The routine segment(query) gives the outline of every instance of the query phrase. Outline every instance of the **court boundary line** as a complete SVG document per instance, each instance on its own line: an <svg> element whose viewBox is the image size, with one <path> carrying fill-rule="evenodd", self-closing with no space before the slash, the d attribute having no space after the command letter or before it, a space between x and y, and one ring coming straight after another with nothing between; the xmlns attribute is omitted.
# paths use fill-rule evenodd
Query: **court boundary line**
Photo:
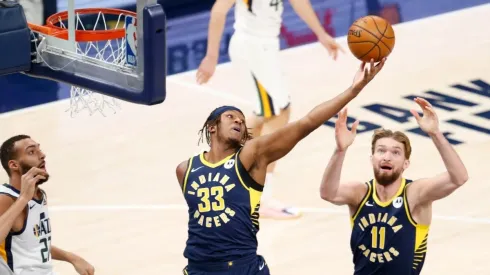
<svg viewBox="0 0 490 275"><path fill-rule="evenodd" d="M183 204L143 204L139 205L59 205L49 206L49 212L68 212L72 211L76 212L103 211L122 211L126 210L137 211L145 211L152 210L156 211L175 210L186 210L187 206ZM434 220L450 221L461 222L471 224L490 224L490 218L481 217L459 216L433 215ZM348 214L346 209L336 209L317 207L299 207L298 209L304 213L309 214L317 213L322 214Z"/></svg>

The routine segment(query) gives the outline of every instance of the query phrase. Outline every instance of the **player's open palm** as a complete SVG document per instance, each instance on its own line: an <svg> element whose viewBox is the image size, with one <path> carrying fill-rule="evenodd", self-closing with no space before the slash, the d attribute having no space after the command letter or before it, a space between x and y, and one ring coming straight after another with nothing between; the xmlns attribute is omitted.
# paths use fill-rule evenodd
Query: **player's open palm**
<svg viewBox="0 0 490 275"><path fill-rule="evenodd" d="M435 111L430 103L426 100L417 96L414 101L419 105L423 112L422 118L414 109L410 110L411 114L416 118L417 122L422 130L428 134L436 133L439 129L439 122L438 117Z"/></svg>
<svg viewBox="0 0 490 275"><path fill-rule="evenodd" d="M346 150L353 142L355 138L356 134L357 127L359 123L358 119L354 122L350 131L347 127L347 107L345 109L339 112L337 120L335 124L335 134L337 146L337 150L342 151Z"/></svg>
<svg viewBox="0 0 490 275"><path fill-rule="evenodd" d="M206 56L202 61L197 71L196 76L196 80L198 84L202 84L207 83L214 73L217 65L217 58L213 58L208 56Z"/></svg>
<svg viewBox="0 0 490 275"><path fill-rule="evenodd" d="M362 90L382 69L386 61L386 58L383 58L381 62L377 63L375 66L374 61L372 58L368 66L366 66L366 62L362 62L359 69L356 74L353 81L352 87L358 91Z"/></svg>
<svg viewBox="0 0 490 275"><path fill-rule="evenodd" d="M32 199L33 198L36 187L37 182L41 180L45 180L47 175L47 173L43 170L36 167L32 167L30 170L21 177L21 189L20 196L28 201Z"/></svg>

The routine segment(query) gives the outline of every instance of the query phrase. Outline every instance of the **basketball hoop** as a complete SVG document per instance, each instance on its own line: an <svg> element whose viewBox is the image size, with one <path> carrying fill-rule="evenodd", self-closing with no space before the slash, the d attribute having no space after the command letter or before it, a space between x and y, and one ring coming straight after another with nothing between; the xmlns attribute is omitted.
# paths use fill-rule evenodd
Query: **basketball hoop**
<svg viewBox="0 0 490 275"><path fill-rule="evenodd" d="M60 40L65 46L59 48L60 54L68 56L73 55L75 59L93 63L118 72L125 72L135 67L137 48L137 13L120 9L102 8L74 9L74 21L67 10L51 15L44 26L28 23L34 37L37 52L39 53L44 50L43 43L44 39ZM87 109L91 115L98 111L105 117L104 109L110 108L115 114L120 107L117 98L99 94L83 87L72 85L70 93L70 108L66 111L70 111L72 117L84 110ZM50 60L39 60L49 67ZM65 43L73 43L68 50ZM62 66L57 70L64 70Z"/></svg>

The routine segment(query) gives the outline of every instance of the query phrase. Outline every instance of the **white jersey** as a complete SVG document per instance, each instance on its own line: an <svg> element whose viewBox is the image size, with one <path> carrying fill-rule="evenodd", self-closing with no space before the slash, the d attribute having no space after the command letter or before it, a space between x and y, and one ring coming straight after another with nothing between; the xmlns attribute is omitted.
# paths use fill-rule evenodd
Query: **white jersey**
<svg viewBox="0 0 490 275"><path fill-rule="evenodd" d="M279 37L282 20L282 14L284 9L282 0L237 0L235 7L235 20L234 27L236 31L241 32L260 37Z"/></svg>
<svg viewBox="0 0 490 275"><path fill-rule="evenodd" d="M34 199L29 201L28 206L28 214L21 231L17 232L11 232L0 246L0 256L8 265L15 275L25 275L29 274L44 275L54 275L51 257L51 230L46 198L46 194L43 192L43 198L39 201ZM0 186L0 195L4 196L7 195L15 198L19 198L20 192L12 186L7 184L4 184Z"/></svg>

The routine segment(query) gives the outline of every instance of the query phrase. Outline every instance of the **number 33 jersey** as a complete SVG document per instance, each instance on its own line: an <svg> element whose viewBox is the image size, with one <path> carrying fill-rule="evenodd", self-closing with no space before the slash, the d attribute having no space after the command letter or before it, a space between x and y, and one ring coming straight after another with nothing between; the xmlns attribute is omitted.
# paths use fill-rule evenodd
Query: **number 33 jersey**
<svg viewBox="0 0 490 275"><path fill-rule="evenodd" d="M34 274L45 275L52 274L53 270L51 258L51 228L48 213L46 194L42 190L43 198L40 200L31 199L26 207L28 212L22 228L19 232L10 232L4 242L0 244L0 256L7 264L14 274ZM6 196L10 196L16 199L20 196L20 191L8 184L0 185L0 195Z"/></svg>
<svg viewBox="0 0 490 275"><path fill-rule="evenodd" d="M417 224L411 216L406 195L406 188L411 181L403 179L400 187L396 194L391 200L384 202L380 201L376 192L376 180L367 181L368 190L357 211L351 219L352 226L351 245L355 270L354 275L383 275L387 274L406 275L418 275L422 269L426 255L429 226Z"/></svg>
<svg viewBox="0 0 490 275"><path fill-rule="evenodd" d="M184 254L189 261L204 262L229 261L246 256L256 254L258 245L257 236L259 229L259 217L258 213L263 186L255 182L245 169L240 161L239 151L214 164L205 160L203 152L193 157L189 160L183 186L183 191L188 207L189 220L188 225L188 238Z"/></svg>

